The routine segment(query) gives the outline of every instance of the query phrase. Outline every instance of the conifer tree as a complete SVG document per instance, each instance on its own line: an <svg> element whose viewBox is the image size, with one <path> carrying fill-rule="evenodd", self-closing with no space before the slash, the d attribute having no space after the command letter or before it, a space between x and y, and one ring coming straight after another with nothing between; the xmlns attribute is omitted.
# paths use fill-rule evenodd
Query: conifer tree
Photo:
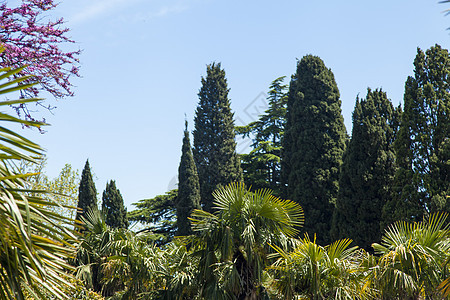
<svg viewBox="0 0 450 300"><path fill-rule="evenodd" d="M113 228L128 228L128 222L127 213L122 196L120 192L117 188L114 180L111 180L106 186L102 196L102 210L106 216L105 223Z"/></svg>
<svg viewBox="0 0 450 300"><path fill-rule="evenodd" d="M137 208L127 214L129 222L138 222L145 227L138 232L147 232L151 233L150 238L159 246L163 245L171 241L177 231L176 220L176 209L175 209L177 200L178 190L172 190L163 195L158 195L153 198L140 200L133 204Z"/></svg>
<svg viewBox="0 0 450 300"><path fill-rule="evenodd" d="M421 49L418 49L414 64L414 76L409 76L405 84L404 107L398 137L395 142L395 149L399 168L395 176L393 199L385 205L383 217L385 225L397 220L405 220L420 221L424 215L441 210L450 211L450 181L450 56L447 50L436 44L424 53Z"/></svg>
<svg viewBox="0 0 450 300"><path fill-rule="evenodd" d="M252 122L245 126L236 127L238 133L246 137L253 136L252 149L249 154L241 154L242 166L245 184L255 189L268 188L272 190L275 195L280 195L281 171L280 161L281 151L281 140L284 133L285 120L287 100L287 85L283 83L285 75L274 80L271 85L268 94L268 103L269 107L264 114L260 116L259 120Z"/></svg>
<svg viewBox="0 0 450 300"><path fill-rule="evenodd" d="M380 224L381 220L382 208L391 195L391 188L395 171L395 155L393 149L393 143L397 127L396 111L384 91L379 90L371 91L369 88L366 99L357 99L353 115L352 136L344 155L339 184L339 190L333 218L332 235L333 239L344 238L351 238L359 246L368 250L373 242L380 242L382 234Z"/></svg>
<svg viewBox="0 0 450 300"><path fill-rule="evenodd" d="M192 234L189 218L192 211L200 208L200 188L198 175L191 149L188 129L187 128L188 124L186 120L182 149L182 153L178 173L178 195L176 204L177 216L177 225L178 229L177 234L182 236Z"/></svg>
<svg viewBox="0 0 450 300"><path fill-rule="evenodd" d="M213 63L207 66L207 73L206 77L201 79L202 86L198 94L199 98L199 103L196 110L195 121L195 128L193 133L194 141L193 153L199 177L201 201L204 210L208 211L212 211L212 192L218 188L226 185L232 182L242 180L242 172L239 159L236 151L236 147L233 114L231 110L228 95L229 90L227 86L227 81L225 77L225 72L221 67L220 63Z"/></svg>
<svg viewBox="0 0 450 300"><path fill-rule="evenodd" d="M80 221L82 215L83 217L89 208L97 208L97 193L95 185L92 176L90 168L89 161L87 160L84 167L82 173L79 187L78 202L77 206L78 210L76 216L76 220Z"/></svg>
<svg viewBox="0 0 450 300"><path fill-rule="evenodd" d="M297 65L297 72L292 77L289 89L287 109L287 121L283 140L282 165L283 180L286 185L286 196L290 199L296 201L303 207L305 214L305 221L304 230L311 236L317 235L317 243L323 243L328 242L330 232L333 208L337 197L339 173L347 135L341 112L341 104L339 92L333 74L318 56L307 55L300 60Z"/></svg>

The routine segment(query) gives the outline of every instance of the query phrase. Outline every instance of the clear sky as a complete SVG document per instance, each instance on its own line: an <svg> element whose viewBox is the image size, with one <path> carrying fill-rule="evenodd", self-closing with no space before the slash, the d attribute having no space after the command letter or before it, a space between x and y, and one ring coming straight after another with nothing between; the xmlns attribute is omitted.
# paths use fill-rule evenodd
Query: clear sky
<svg viewBox="0 0 450 300"><path fill-rule="evenodd" d="M402 100L405 80L413 71L413 61L418 47L426 49L437 43L446 48L450 47L450 16L446 17L443 12L450 4L438 4L438 0L307 1L124 0L62 0L57 9L50 14L54 17L63 17L71 29L70 36L78 42L74 47L83 49L81 56L81 78L74 80L75 97L58 101L56 111L41 113L51 125L46 134L26 133L47 149L48 161L47 172L50 177L56 177L66 162L81 171L87 158L97 178L96 185L100 198L108 180L114 179L129 209L133 209L131 203L166 192L176 178L181 151L185 113L192 131L201 78L206 72L206 65L212 62L221 62L227 76L231 102L238 125L253 121L258 113L264 111L264 95L274 78L285 75L287 83L296 68L296 61L308 53L319 56L334 73L341 95L343 113L348 132L351 133L351 116L357 95L364 98L367 88L382 88L397 106ZM241 143L239 151L245 151L245 144Z"/></svg>

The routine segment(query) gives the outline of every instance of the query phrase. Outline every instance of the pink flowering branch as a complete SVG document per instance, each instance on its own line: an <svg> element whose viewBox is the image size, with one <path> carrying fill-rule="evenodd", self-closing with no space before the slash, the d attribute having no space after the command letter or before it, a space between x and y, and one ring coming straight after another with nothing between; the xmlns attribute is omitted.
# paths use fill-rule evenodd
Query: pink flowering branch
<svg viewBox="0 0 450 300"><path fill-rule="evenodd" d="M61 50L60 45L66 43L75 43L67 35L69 29L63 26L64 22L62 18L55 21L44 21L43 13L58 6L51 0L22 0L22 4L14 8L8 8L6 2L0 2L0 41L5 50L0 55L0 67L10 67L27 66L18 76L33 74L35 78L30 80L38 81L40 85L26 90L27 96L37 97L41 90L45 90L58 99L73 95L72 86L70 80L72 76L79 77L79 58L80 50L69 52ZM19 114L24 113L27 120L34 120L25 104L15 108Z"/></svg>

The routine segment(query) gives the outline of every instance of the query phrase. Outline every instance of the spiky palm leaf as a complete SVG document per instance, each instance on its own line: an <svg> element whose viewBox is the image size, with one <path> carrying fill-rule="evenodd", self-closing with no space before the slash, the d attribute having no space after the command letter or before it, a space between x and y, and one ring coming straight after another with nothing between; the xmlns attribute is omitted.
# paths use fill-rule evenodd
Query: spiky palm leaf
<svg viewBox="0 0 450 300"><path fill-rule="evenodd" d="M413 299L418 299L422 297L430 298L440 297L441 291L437 288L444 280L448 276L449 270L448 262L450 253L450 234L449 225L447 221L447 214L434 214L427 220L412 223L400 222L395 223L387 229L382 239L382 243L372 245L376 252L380 257L378 264L373 273L374 281L379 284L379 289L383 291L383 297L390 299L397 297L409 297Z"/></svg>
<svg viewBox="0 0 450 300"><path fill-rule="evenodd" d="M365 278L363 262L363 258L366 253L362 250L357 250L357 247L349 247L352 241L348 239L339 240L325 247L319 245L313 240L312 242L307 234L303 239L298 240L292 251L287 251L277 246L272 246L277 252L269 257L277 259L268 270L273 274L275 287L282 299L329 299L370 299L373 292L370 288L364 285Z"/></svg>
<svg viewBox="0 0 450 300"><path fill-rule="evenodd" d="M66 228L71 221L49 210L48 206L57 205L40 197L44 191L27 191L25 179L32 174L20 174L14 166L20 160L26 160L32 162L42 154L42 148L38 145L4 126L0 126L0 299L24 299L24 290L35 299L46 299L48 295L60 299L67 298L63 291L72 284L65 280L67 276L64 271L73 269L66 262L67 258L73 255L73 249L67 241L76 239L73 233ZM27 84L21 84L29 77L21 77L8 81L10 77L18 73L22 69L1 68L0 73L0 95L18 91L31 86ZM25 125L31 127L39 127L46 124L39 122L34 122L22 120L5 112L0 112L0 122ZM13 104L21 104L38 101L40 99L21 99L9 101L0 101L0 106L4 107Z"/></svg>
<svg viewBox="0 0 450 300"><path fill-rule="evenodd" d="M279 245L286 244L289 238L295 235L298 231L297 227L303 225L303 211L299 205L289 200L282 200L272 195L269 190L260 190L252 193L241 183L233 183L213 193L216 212L212 214L201 210L195 210L192 215L193 230L197 234L194 238L194 248L195 254L199 259L199 284L202 288L201 294L208 299L234 299L238 298L253 299L262 299L265 289L262 285L265 269L268 264L267 256L271 249L269 244Z"/></svg>
<svg viewBox="0 0 450 300"><path fill-rule="evenodd" d="M194 270L196 266L195 261L188 256L186 248L183 243L177 240L166 245L166 249L161 249L151 242L151 234L145 233L137 233L124 229L115 229L106 225L104 215L97 209L89 209L84 220L86 231L77 253L78 276L89 286L100 292L105 296L112 296L112 299L183 299L180 297L196 295L197 289L194 283Z"/></svg>

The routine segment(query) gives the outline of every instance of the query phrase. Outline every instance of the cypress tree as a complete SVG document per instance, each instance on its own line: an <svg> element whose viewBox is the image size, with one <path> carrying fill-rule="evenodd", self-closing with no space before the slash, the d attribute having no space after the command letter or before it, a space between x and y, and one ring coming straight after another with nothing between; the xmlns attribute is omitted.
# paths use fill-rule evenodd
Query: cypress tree
<svg viewBox="0 0 450 300"><path fill-rule="evenodd" d="M231 111L228 95L229 90L227 86L227 81L225 77L225 71L221 68L221 64L213 63L207 66L207 73L206 77L201 79L202 86L198 94L199 98L199 103L196 110L195 121L195 128L193 133L194 141L194 146L193 153L199 177L201 201L204 210L208 211L212 211L212 192L216 189L235 181L242 181L242 172L239 159L236 151L236 147L233 114Z"/></svg>
<svg viewBox="0 0 450 300"><path fill-rule="evenodd" d="M182 149L182 153L178 173L178 195L176 203L177 217L177 235L188 235L192 233L191 227L188 218L193 210L200 208L200 188L198 175L191 149L189 134L187 127L188 124L186 120Z"/></svg>
<svg viewBox="0 0 450 300"><path fill-rule="evenodd" d="M366 99L357 99L353 115L352 136L344 155L339 184L339 190L333 218L332 234L333 238L351 238L358 245L366 249L370 248L371 244L381 240L382 231L380 227L382 208L391 196L391 188L395 171L395 155L393 149L394 134L396 133L396 111L384 91L378 90L372 91L369 88Z"/></svg>
<svg viewBox="0 0 450 300"><path fill-rule="evenodd" d="M282 158L282 172L283 180L286 185L286 196L302 205L305 213L305 221L304 230L311 236L317 233L317 243L324 243L331 241L329 237L334 204L337 196L339 173L347 136L340 105L339 92L333 74L318 56L307 55L298 62L296 74L292 76L289 89L287 108L287 118L284 137L282 143L283 147Z"/></svg>
<svg viewBox="0 0 450 300"><path fill-rule="evenodd" d="M116 187L115 181L111 180L106 186L102 196L102 210L106 216L106 224L114 228L128 228L128 222L127 213L122 196L120 192Z"/></svg>
<svg viewBox="0 0 450 300"><path fill-rule="evenodd" d="M409 76L405 84L404 107L398 137L394 144L399 168L395 176L392 200L385 205L383 217L386 225L397 220L403 220L420 221L424 215L441 210L450 211L450 199L446 196L450 195L450 65L450 56L447 50L436 45L425 52L418 48L414 63L414 76Z"/></svg>
<svg viewBox="0 0 450 300"><path fill-rule="evenodd" d="M83 169L79 187L78 202L77 206L78 210L76 216L76 220L80 221L82 216L84 217L85 213L87 212L89 208L97 208L97 193L95 185L93 181L89 163L89 161L87 160Z"/></svg>
<svg viewBox="0 0 450 300"><path fill-rule="evenodd" d="M286 117L287 93L287 85L283 83L285 75L274 80L271 84L268 94L268 101L269 107L259 119L245 126L236 127L238 133L246 137L254 136L253 140L252 149L249 154L242 154L241 156L244 179L245 184L255 189L269 188L273 191L274 195L280 196L281 170L280 162L281 150L281 141L284 131Z"/></svg>

